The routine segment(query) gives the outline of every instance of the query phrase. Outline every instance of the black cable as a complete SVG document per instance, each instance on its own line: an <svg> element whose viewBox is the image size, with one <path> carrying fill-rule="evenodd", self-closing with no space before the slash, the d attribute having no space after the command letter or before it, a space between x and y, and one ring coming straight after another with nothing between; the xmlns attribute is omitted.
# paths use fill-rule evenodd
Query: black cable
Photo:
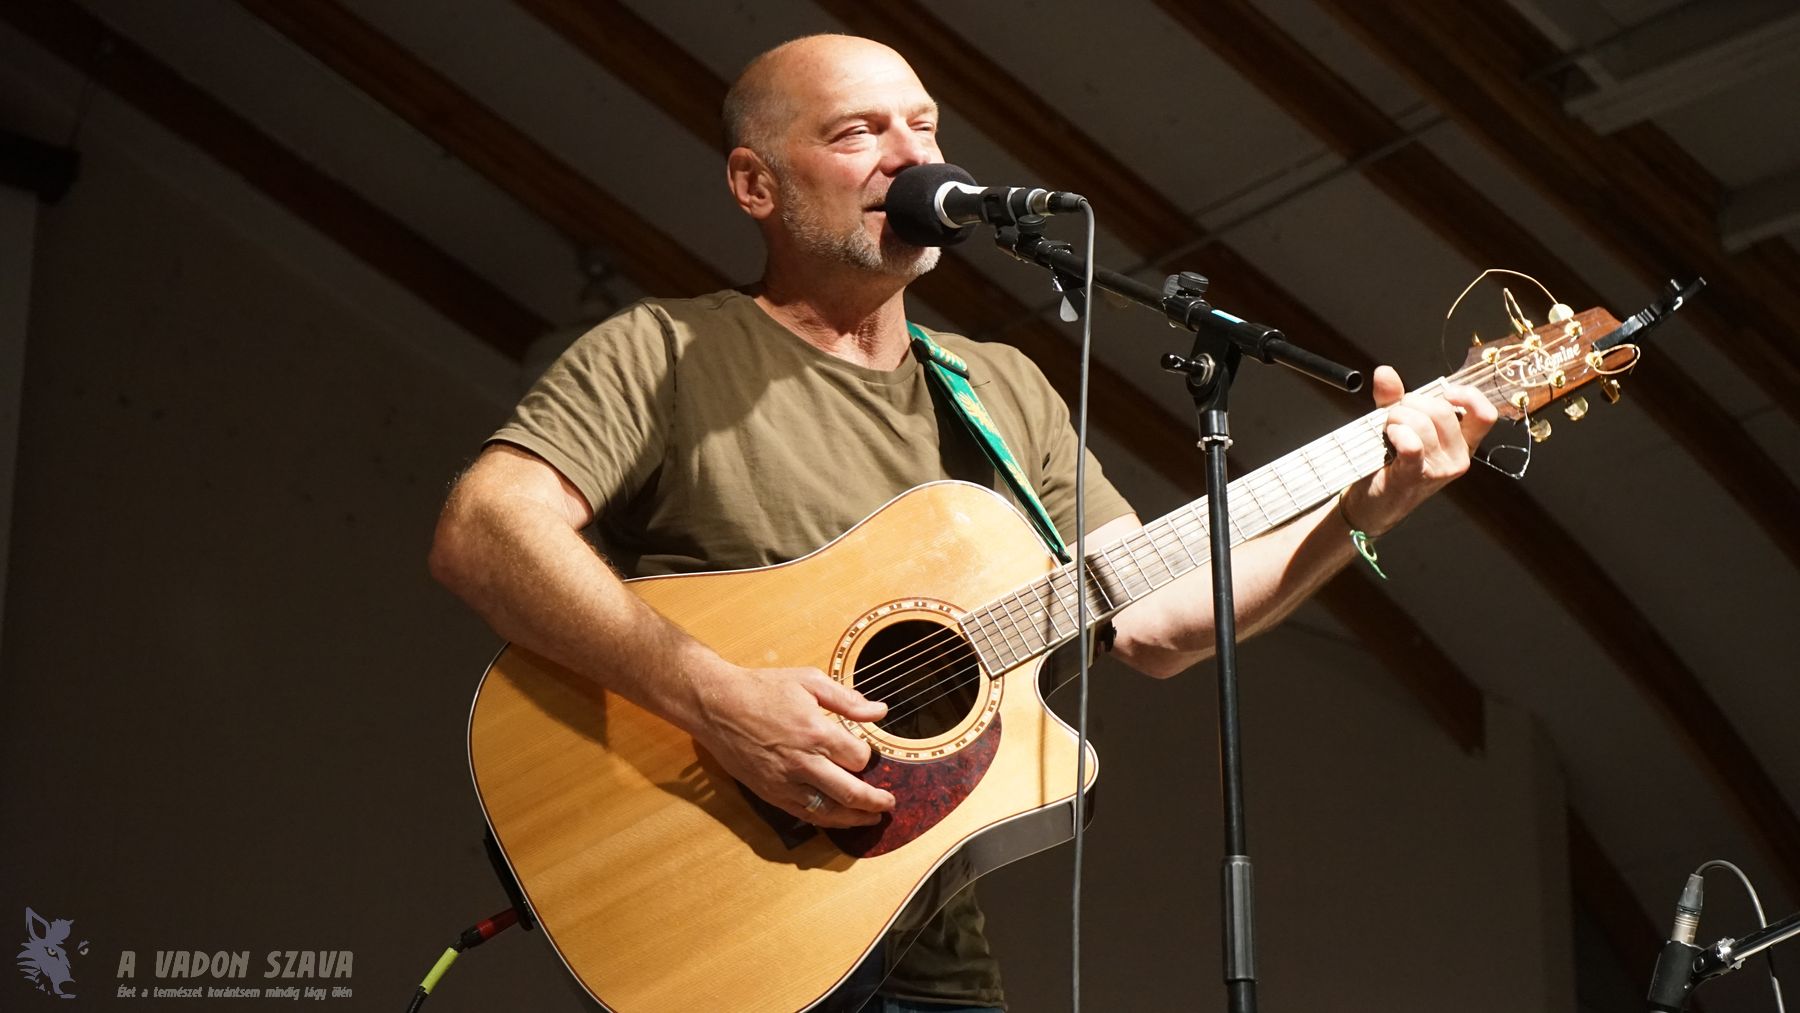
<svg viewBox="0 0 1800 1013"><path fill-rule="evenodd" d="M447 948L417 987L407 1008L407 1013L417 1013L440 980L463 951L480 945L519 922L518 908L509 908L463 930L455 941Z"/></svg>
<svg viewBox="0 0 1800 1013"><path fill-rule="evenodd" d="M1747 876L1738 866L1726 860L1711 860L1696 868L1696 875L1702 875L1710 869L1717 868L1725 869L1735 874L1748 893L1759 922L1759 926L1765 928L1769 925L1756 890ZM1785 1013L1785 1008L1775 967L1773 949L1764 954L1768 964L1768 970L1776 1007L1778 1013Z"/></svg>

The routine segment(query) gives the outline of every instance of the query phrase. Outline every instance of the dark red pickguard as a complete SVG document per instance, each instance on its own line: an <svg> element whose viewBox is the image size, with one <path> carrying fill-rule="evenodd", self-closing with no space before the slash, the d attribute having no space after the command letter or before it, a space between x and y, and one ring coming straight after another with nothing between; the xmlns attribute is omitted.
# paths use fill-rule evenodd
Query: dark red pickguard
<svg viewBox="0 0 1800 1013"><path fill-rule="evenodd" d="M864 858L883 854L910 842L934 826L965 800L989 769L997 750L1002 725L997 713L990 724L974 741L951 755L928 761L900 761L876 753L870 767L858 775L867 783L888 790L895 796L897 807L872 826L827 830L830 840L849 856Z"/></svg>

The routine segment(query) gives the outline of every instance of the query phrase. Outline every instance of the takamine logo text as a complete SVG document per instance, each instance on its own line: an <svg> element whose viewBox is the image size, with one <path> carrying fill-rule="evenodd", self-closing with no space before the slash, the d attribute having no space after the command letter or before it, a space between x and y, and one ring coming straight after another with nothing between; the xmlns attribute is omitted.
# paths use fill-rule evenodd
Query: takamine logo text
<svg viewBox="0 0 1800 1013"><path fill-rule="evenodd" d="M39 990L60 998L75 998L75 994L64 987L74 984L67 941L72 931L72 919L45 920L28 906L25 910L26 939L17 955L17 962L22 975ZM82 940L76 948L76 954L86 956L89 941Z"/></svg>

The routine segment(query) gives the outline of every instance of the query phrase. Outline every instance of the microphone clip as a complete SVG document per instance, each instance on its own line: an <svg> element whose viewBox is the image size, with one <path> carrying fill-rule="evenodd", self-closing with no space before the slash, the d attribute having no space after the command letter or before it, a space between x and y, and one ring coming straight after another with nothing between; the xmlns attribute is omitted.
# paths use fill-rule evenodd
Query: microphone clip
<svg viewBox="0 0 1800 1013"><path fill-rule="evenodd" d="M995 243L999 248L1020 261L1048 267L1052 275L1052 284L1061 296L1059 318L1072 324L1088 312L1084 278L1047 263L1038 256L1045 253L1073 253L1073 245L1065 241L1046 239L1042 233L1047 219L1040 215L1027 215L1011 223L995 226Z"/></svg>

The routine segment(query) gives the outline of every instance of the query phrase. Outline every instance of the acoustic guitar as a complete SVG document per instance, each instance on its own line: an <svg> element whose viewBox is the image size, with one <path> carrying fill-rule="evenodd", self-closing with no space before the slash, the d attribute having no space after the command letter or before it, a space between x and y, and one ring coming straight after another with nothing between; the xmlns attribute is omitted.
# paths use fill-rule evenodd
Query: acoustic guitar
<svg viewBox="0 0 1800 1013"><path fill-rule="evenodd" d="M1076 736L1043 703L1037 678L1045 655L1078 635L1074 566L1057 564L1024 518L987 488L943 481L906 492L827 545L798 560L761 569L640 579L628 585L660 613L736 665L815 667L890 707L882 722L845 724L873 748L864 779L893 792L897 807L875 827L817 832L748 794L686 735L657 716L519 646L506 647L485 672L472 707L468 744L473 781L500 851L555 951L595 1000L618 1013L818 1010L859 1005L867 989L840 991L935 872L952 887L1072 836L1076 800L1090 797L1099 766L1090 749L1078 793ZM1560 306L1551 323L1475 349L1451 380L1481 389L1505 416L1521 421L1593 380L1616 398L1614 375L1636 362L1637 346L1617 343L1620 324L1602 309L1571 316ZM1385 463L1384 411L1377 410L1231 483L1231 540L1241 542L1303 514ZM1207 502L1202 498L1089 555L1087 618L1096 623L1209 561Z"/></svg>

